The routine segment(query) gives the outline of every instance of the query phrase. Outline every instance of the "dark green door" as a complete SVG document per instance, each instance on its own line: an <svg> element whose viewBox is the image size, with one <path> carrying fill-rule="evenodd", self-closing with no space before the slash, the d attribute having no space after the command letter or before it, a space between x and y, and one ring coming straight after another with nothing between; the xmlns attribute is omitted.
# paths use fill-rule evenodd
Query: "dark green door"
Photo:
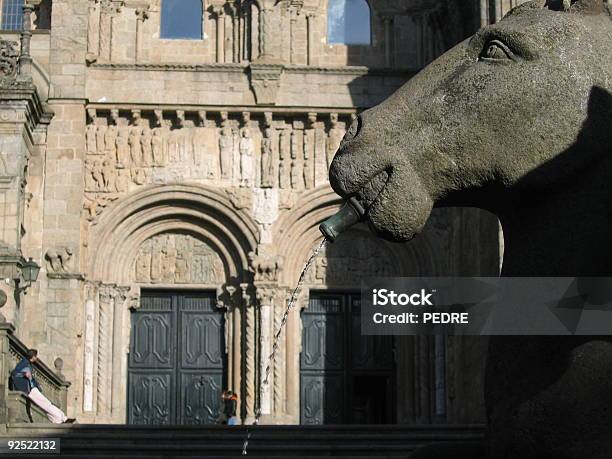
<svg viewBox="0 0 612 459"><path fill-rule="evenodd" d="M300 399L302 424L378 424L394 422L393 404L394 366L392 336L362 336L360 332L360 295L315 293L310 296L309 307L302 313L303 336L300 360Z"/></svg>
<svg viewBox="0 0 612 459"><path fill-rule="evenodd" d="M128 423L133 424L213 424L220 411L220 394L226 382L226 364L224 338L224 315L217 307L213 292L180 294L167 291L143 291L141 297L141 307L132 314L132 324L128 374Z"/></svg>

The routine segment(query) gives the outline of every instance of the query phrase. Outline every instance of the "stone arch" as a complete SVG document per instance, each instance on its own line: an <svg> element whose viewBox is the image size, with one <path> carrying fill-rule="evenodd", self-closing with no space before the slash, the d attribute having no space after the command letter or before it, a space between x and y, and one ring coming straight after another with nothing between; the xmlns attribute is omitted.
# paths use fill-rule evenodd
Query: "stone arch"
<svg viewBox="0 0 612 459"><path fill-rule="evenodd" d="M250 277L247 254L255 249L258 237L257 225L244 211L236 210L227 194L208 187L176 184L147 187L118 202L102 214L97 225L92 227L89 239L90 262L86 269L90 278L107 283L128 284L133 281L131 270L139 249L145 241L160 234L175 233L186 234L203 241L219 254L223 263L227 281L247 282Z"/></svg>
<svg viewBox="0 0 612 459"><path fill-rule="evenodd" d="M278 254L284 258L284 267L282 271L280 280L283 285L294 286L309 255L322 238L321 234L318 228L323 221L333 215L341 206L342 200L326 185L304 194L296 203L293 211L282 216L275 224L273 230L278 249ZM438 264L437 257L433 256L433 249L429 237L425 234L413 243L403 244L395 244L374 238L364 223L349 232L355 238L361 238L369 240L383 252L389 255L388 263L393 267L389 275L423 275L438 276L441 270ZM333 252L334 243L329 246ZM341 245L341 241L334 244Z"/></svg>

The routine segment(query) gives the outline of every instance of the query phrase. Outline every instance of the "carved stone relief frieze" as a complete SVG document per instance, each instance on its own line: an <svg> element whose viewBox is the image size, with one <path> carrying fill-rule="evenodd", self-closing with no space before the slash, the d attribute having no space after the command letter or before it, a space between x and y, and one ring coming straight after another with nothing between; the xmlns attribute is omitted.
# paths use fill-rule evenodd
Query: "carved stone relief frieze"
<svg viewBox="0 0 612 459"><path fill-rule="evenodd" d="M142 244L135 259L133 271L133 277L136 282L143 283L186 284L218 284L225 281L225 272L223 263L217 252L205 242L189 234L173 233L167 233L152 237Z"/></svg>
<svg viewBox="0 0 612 459"><path fill-rule="evenodd" d="M293 195L327 183L328 166L344 134L349 119L347 115L331 114L327 117L311 113L298 113L291 115L277 115L270 112L216 112L175 110L171 111L112 108L104 110L89 108L85 137L86 157L84 163L84 219L94 223L104 209L124 194L149 184L162 184L189 181L226 189L236 209L253 209L253 203L257 200L257 210L272 198L277 209L289 209L294 201ZM262 225L273 224L266 218ZM261 190L274 190L267 194Z"/></svg>
<svg viewBox="0 0 612 459"><path fill-rule="evenodd" d="M207 113L203 111L192 114L179 110L174 113L174 119L164 119L164 113L160 109L150 113L133 110L131 117L123 117L117 109L111 110L108 116L102 116L91 108L89 114L91 120L86 129L85 192L103 194L123 193L150 182L158 184L186 180L204 181L221 187L266 188L279 188L301 192L324 183L327 178L327 169L344 134L346 122L339 121L338 114L331 114L328 122L317 122L317 114L298 115L272 121L271 113L264 113L264 119L252 119L249 112L240 113L241 120L222 111L217 118L207 119Z"/></svg>

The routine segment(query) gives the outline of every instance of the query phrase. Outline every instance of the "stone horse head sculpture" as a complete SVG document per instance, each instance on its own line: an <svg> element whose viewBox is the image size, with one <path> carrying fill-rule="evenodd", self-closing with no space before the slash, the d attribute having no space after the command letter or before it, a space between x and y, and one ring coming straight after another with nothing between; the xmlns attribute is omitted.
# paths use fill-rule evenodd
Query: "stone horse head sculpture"
<svg viewBox="0 0 612 459"><path fill-rule="evenodd" d="M436 60L382 104L362 113L348 130L330 169L331 186L341 196L359 201L373 232L392 241L409 241L423 228L434 206L475 206L497 214L504 230L505 248L502 276L612 276L612 24L608 2L601 0L530 1L512 10L500 23L486 27ZM612 339L592 337L494 337L490 340L485 388L488 423L486 447L488 458L612 458Z"/></svg>

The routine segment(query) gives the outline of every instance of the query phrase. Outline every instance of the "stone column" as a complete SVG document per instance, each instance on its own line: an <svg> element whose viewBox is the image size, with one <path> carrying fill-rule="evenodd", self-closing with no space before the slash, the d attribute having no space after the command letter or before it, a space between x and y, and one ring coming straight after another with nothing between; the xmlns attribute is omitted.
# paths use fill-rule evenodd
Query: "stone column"
<svg viewBox="0 0 612 459"><path fill-rule="evenodd" d="M287 325L283 325L283 319L286 308L286 299L287 293L285 289L277 289L274 304L274 337L276 340L276 334L280 332L278 339L277 349L274 361L273 374L273 399L274 403L273 408L274 413L277 418L283 416L282 422L287 412L286 373L287 361L286 363L287 347L286 339L287 335Z"/></svg>
<svg viewBox="0 0 612 459"><path fill-rule="evenodd" d="M212 9L216 17L216 63L223 63L225 60L224 52L225 28L225 17L224 10L223 6L217 6Z"/></svg>
<svg viewBox="0 0 612 459"><path fill-rule="evenodd" d="M136 25L136 30L135 53L135 62L138 63L141 56L142 50L142 42L143 28L145 20L149 18L149 13L148 8L137 8L136 11L137 20Z"/></svg>
<svg viewBox="0 0 612 459"><path fill-rule="evenodd" d="M112 352L112 340L113 308L112 302L114 293L112 286L104 285L100 287L98 311L98 329L97 382L97 405L96 414L102 418L106 418L110 413L110 402L109 398L110 392Z"/></svg>
<svg viewBox="0 0 612 459"><path fill-rule="evenodd" d="M249 254L250 262L250 269L254 274L254 281L259 309L259 401L258 405L264 422L271 421L271 417L278 419L284 414L282 400L285 396L282 392L282 385L284 378L281 371L284 366L284 353L282 339L276 340L276 335L282 327L282 313L279 317L279 309L274 305L279 297L278 277L282 268L283 261L276 253L273 245L259 245L258 252Z"/></svg>
<svg viewBox="0 0 612 459"><path fill-rule="evenodd" d="M32 22L31 16L35 6L26 2L23 7L23 29L21 33L21 42L20 67L20 74L23 76L27 76L31 75L32 59L30 55L30 45L32 34L31 28Z"/></svg>
<svg viewBox="0 0 612 459"><path fill-rule="evenodd" d="M314 12L309 12L306 14L307 26L307 65L314 65L314 49L315 43L314 26L316 15Z"/></svg>
<svg viewBox="0 0 612 459"><path fill-rule="evenodd" d="M248 284L241 284L243 304L243 315L245 318L245 335L244 344L245 366L244 364L245 373L243 382L244 386L245 413L246 417L245 422L250 423L254 420L255 416L256 390L256 333L255 307L252 296L248 291Z"/></svg>
<svg viewBox="0 0 612 459"><path fill-rule="evenodd" d="M385 43L384 41L385 51L385 67L390 68L393 66L392 53L392 42L391 44L392 37L392 33L393 16L389 15L382 15L384 25Z"/></svg>
<svg viewBox="0 0 612 459"><path fill-rule="evenodd" d="M126 383L127 373L127 353L123 352L125 347L123 334L126 303L129 297L130 287L116 287L113 292L113 314L112 329L111 334L112 338L111 395L111 417L113 422L118 423L122 423L126 421L125 416L125 402L127 387Z"/></svg>
<svg viewBox="0 0 612 459"><path fill-rule="evenodd" d="M99 42L100 34L99 30L100 26L100 11L99 0L90 0L89 3L88 29L87 34L87 60L91 62L95 61L99 55Z"/></svg>
<svg viewBox="0 0 612 459"><path fill-rule="evenodd" d="M299 14L299 10L295 8L290 8L289 12L290 14L290 63L295 64L297 60L296 41L296 36L297 30L296 32L297 17Z"/></svg>
<svg viewBox="0 0 612 459"><path fill-rule="evenodd" d="M272 316L274 299L276 292L273 287L263 287L257 287L257 298L259 305L259 347L260 351L259 356L259 407L262 415L270 415L272 411L271 387L274 382L273 379L272 366L274 362L270 360L272 349L273 332L272 331L273 325Z"/></svg>
<svg viewBox="0 0 612 459"><path fill-rule="evenodd" d="M83 412L92 412L94 409L94 396L93 392L94 374L94 355L95 333L95 314L97 291L96 285L88 282L85 286L85 315L84 348L83 379Z"/></svg>
<svg viewBox="0 0 612 459"><path fill-rule="evenodd" d="M110 0L102 0L100 6L100 15L98 31L99 35L98 41L99 45L99 57L104 61L108 62L111 58L112 27L112 17L114 10L114 3Z"/></svg>
<svg viewBox="0 0 612 459"><path fill-rule="evenodd" d="M231 314L232 324L231 366L232 364L231 373L232 390L239 392L242 376L242 348L241 344L242 336L242 318L241 316L242 310L240 306L240 298L234 298L234 292L229 292L233 299L231 304L232 316ZM241 405L243 402L239 396L237 412L241 414Z"/></svg>

